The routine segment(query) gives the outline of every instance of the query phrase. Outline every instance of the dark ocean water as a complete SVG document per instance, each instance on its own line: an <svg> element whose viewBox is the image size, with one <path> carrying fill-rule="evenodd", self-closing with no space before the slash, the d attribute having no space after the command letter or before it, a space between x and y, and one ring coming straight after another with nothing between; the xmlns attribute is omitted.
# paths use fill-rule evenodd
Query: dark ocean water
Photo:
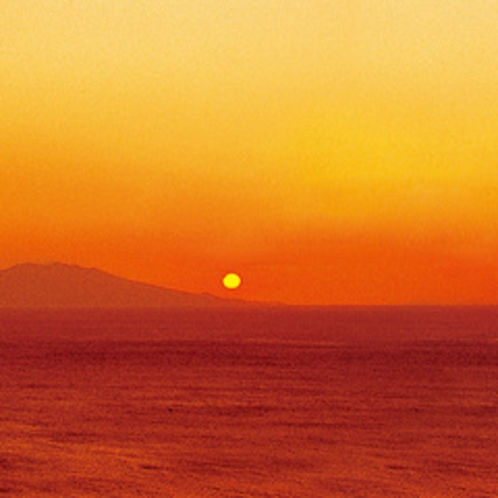
<svg viewBox="0 0 498 498"><path fill-rule="evenodd" d="M192 312L28 312L0 311L0 496L119 497L473 497L498 497L498 310L494 308L354 308L286 310L282 309Z"/></svg>

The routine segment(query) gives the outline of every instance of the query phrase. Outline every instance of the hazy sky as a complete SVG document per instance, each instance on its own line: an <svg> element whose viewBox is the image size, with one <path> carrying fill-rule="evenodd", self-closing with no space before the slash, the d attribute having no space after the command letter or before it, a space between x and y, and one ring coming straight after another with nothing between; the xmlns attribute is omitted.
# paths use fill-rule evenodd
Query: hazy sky
<svg viewBox="0 0 498 498"><path fill-rule="evenodd" d="M219 280L229 270L240 272L245 282L236 296L299 303L498 303L498 2L494 0L410 0L284 0L119 0L0 0L0 268L24 261L60 261L98 267L128 277L190 291L225 294Z"/></svg>

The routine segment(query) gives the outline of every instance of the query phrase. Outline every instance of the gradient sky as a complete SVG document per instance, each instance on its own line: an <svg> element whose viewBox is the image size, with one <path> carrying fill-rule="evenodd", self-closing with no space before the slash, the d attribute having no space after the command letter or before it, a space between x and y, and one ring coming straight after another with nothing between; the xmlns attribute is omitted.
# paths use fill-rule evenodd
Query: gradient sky
<svg viewBox="0 0 498 498"><path fill-rule="evenodd" d="M101 268L123 276L188 291L306 304L498 303L498 3L494 0L381 0L271 0L119 0L0 0L0 268L27 261L42 262L60 261ZM224 291L219 281L226 271L239 271L245 282L238 291Z"/></svg>

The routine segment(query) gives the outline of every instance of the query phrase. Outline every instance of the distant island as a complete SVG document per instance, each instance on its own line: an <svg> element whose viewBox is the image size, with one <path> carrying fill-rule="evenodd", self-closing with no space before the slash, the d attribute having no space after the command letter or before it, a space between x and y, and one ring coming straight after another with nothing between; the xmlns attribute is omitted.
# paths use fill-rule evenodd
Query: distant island
<svg viewBox="0 0 498 498"><path fill-rule="evenodd" d="M224 299L208 294L194 294L125 279L94 268L88 268L60 263L46 264L24 263L0 271L0 308L49 308L53 309L88 308L195 308L239 306L251 303L239 300Z"/></svg>

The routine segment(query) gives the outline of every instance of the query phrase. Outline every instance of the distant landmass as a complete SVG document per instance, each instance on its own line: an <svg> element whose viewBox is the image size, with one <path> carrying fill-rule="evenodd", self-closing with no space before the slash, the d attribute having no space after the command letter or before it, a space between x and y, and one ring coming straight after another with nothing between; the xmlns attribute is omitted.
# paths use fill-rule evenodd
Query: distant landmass
<svg viewBox="0 0 498 498"><path fill-rule="evenodd" d="M241 300L224 299L208 294L194 294L133 281L113 275L97 269L59 263L51 264L43 264L25 263L0 271L0 308L121 308L212 307L233 306L250 304Z"/></svg>

